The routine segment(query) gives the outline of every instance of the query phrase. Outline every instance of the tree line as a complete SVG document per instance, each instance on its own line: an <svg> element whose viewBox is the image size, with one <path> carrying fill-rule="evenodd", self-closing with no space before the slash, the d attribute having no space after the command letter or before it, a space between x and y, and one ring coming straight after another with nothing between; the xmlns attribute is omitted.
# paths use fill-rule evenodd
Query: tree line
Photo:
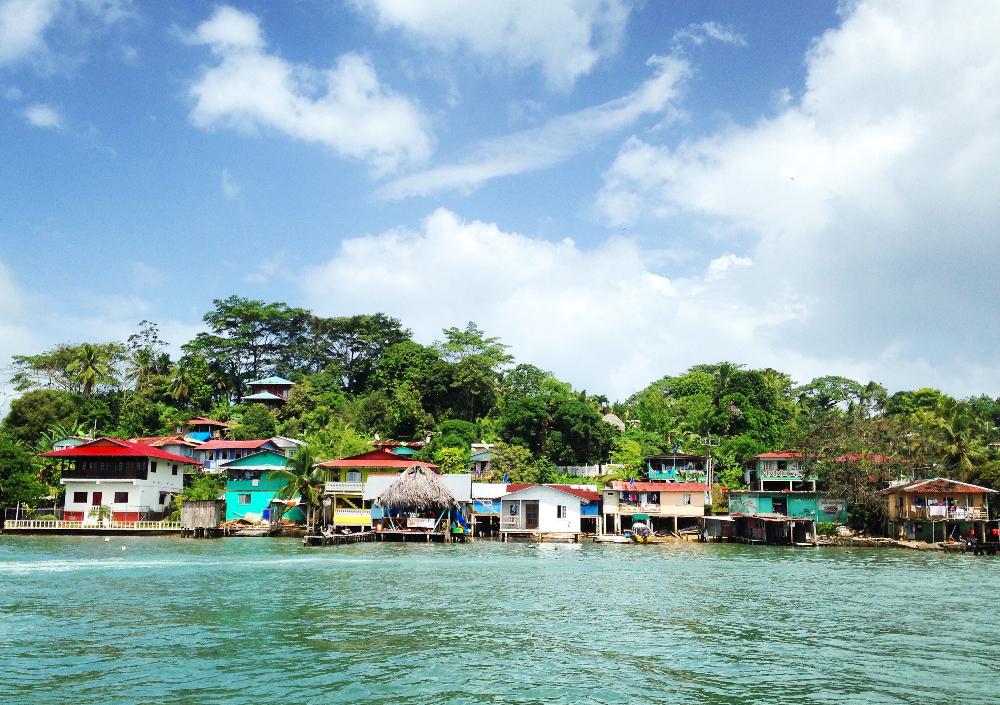
<svg viewBox="0 0 1000 705"><path fill-rule="evenodd" d="M742 485L742 463L762 451L797 448L816 458L815 473L829 491L848 497L866 521L877 514L880 477L921 471L1000 487L1000 464L994 443L1000 410L997 400L985 395L958 400L932 388L890 393L880 384L827 375L799 385L789 375L773 369L750 369L731 362L697 365L680 374L665 376L622 401L576 389L538 366L515 360L506 344L471 323L442 330L442 337L430 345L419 344L399 320L382 313L322 318L303 308L233 296L215 301L203 318L207 331L182 344L180 357L172 359L155 323L143 320L126 340L65 343L35 355L14 355L9 372L18 393L0 427L0 504L34 500L60 490L55 471L33 457L63 436L96 434L128 438L173 433L181 421L200 414L232 423L235 437L291 436L305 440L318 460L366 451L374 439L430 440L421 457L440 463L446 472L467 469L471 442L494 443L494 471L512 481L558 481L557 466L616 463L623 478L640 477L645 456L673 450L714 456L718 481L733 489ZM277 374L296 383L287 402L273 412L262 406L241 404L249 381ZM602 420L610 412L626 423L621 431Z"/></svg>

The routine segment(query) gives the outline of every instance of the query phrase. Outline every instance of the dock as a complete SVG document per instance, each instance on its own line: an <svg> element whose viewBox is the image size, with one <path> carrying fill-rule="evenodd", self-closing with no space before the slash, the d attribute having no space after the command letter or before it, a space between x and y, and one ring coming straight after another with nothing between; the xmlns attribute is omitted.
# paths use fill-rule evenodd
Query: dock
<svg viewBox="0 0 1000 705"><path fill-rule="evenodd" d="M375 532L371 531L363 531L343 534L311 534L303 536L303 546L310 546L342 545L366 542L370 542L374 540Z"/></svg>

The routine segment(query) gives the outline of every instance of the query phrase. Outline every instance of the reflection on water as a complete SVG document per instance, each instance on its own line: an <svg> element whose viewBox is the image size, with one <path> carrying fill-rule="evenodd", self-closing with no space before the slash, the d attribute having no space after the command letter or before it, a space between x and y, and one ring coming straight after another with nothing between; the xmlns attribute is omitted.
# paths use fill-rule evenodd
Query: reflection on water
<svg viewBox="0 0 1000 705"><path fill-rule="evenodd" d="M891 550L787 549L725 545L524 545L483 542L458 546L372 544L305 549L296 540L242 539L197 541L168 538L40 538L0 537L0 699L16 703L333 703L859 703L1000 702L997 593L1000 586L1000 560Z"/></svg>

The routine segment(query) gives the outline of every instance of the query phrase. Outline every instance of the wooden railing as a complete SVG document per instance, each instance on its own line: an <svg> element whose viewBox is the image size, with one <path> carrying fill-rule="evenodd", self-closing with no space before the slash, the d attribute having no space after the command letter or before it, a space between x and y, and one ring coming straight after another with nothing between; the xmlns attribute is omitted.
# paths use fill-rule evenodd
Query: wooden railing
<svg viewBox="0 0 1000 705"><path fill-rule="evenodd" d="M181 522L155 521L80 521L20 519L22 520L7 520L4 524L5 530L93 530L97 529L112 530L131 530L162 531L181 530Z"/></svg>
<svg viewBox="0 0 1000 705"><path fill-rule="evenodd" d="M981 507L960 508L947 510L943 513L932 513L928 507L911 507L904 509L904 514L901 518L906 519L911 518L937 520L950 520L957 521L966 520L975 521L986 520L988 516L985 508Z"/></svg>

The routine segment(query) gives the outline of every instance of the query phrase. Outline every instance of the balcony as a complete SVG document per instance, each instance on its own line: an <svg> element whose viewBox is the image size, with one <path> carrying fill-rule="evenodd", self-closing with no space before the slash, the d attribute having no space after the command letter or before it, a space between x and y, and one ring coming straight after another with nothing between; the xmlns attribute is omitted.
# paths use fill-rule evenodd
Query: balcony
<svg viewBox="0 0 1000 705"><path fill-rule="evenodd" d="M987 513L984 507L955 508L951 509L941 506L933 507L907 507L899 518L904 519L924 519L934 521L940 521L949 520L953 521L972 520L978 521L987 520Z"/></svg>
<svg viewBox="0 0 1000 705"><path fill-rule="evenodd" d="M326 494L341 494L362 495L364 488L364 482L342 482L337 481L333 482L326 482L324 486L324 490Z"/></svg>
<svg viewBox="0 0 1000 705"><path fill-rule="evenodd" d="M79 465L75 468L63 470L61 476L63 482L78 480L103 480L107 481L124 480L147 480L147 467L130 467L126 466L101 468L95 467L80 467Z"/></svg>

